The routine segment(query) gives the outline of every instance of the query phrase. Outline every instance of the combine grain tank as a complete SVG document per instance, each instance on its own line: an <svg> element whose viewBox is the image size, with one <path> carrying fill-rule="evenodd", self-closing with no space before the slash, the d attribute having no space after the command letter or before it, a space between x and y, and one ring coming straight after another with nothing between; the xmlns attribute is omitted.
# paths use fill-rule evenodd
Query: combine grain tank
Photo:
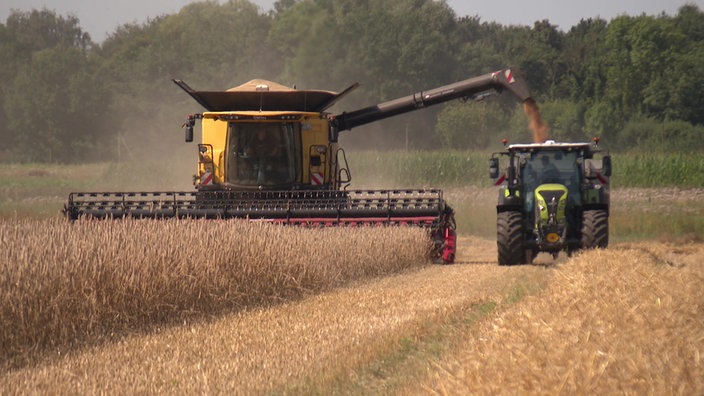
<svg viewBox="0 0 704 396"><path fill-rule="evenodd" d="M197 172L194 176L195 192L153 192L71 193L64 210L69 220L81 217L104 218L138 217L143 218L240 218L258 221L311 226L376 225L413 225L427 228L434 243L434 260L446 263L453 263L455 252L455 224L453 211L444 198L441 190L430 189L376 190L349 190L351 178L344 151L338 144L339 133L369 123L454 99L475 99L507 90L524 101L531 98L526 85L506 69L353 111L334 115L325 111L359 85L353 85L339 93L319 90L296 90L266 80L254 80L226 91L196 91L180 80L173 81L204 108L205 112L189 115L185 125L187 142L192 142L194 125L200 120L202 129L202 141L198 145Z"/></svg>

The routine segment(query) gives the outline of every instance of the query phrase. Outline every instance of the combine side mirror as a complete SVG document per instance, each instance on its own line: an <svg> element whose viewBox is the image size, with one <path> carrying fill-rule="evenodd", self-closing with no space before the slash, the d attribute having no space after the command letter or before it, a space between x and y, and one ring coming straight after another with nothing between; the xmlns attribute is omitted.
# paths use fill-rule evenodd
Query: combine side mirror
<svg viewBox="0 0 704 396"><path fill-rule="evenodd" d="M194 133L194 127L196 118L200 118L203 117L199 114L195 114L197 115L188 115L188 119L187 120L182 126L182 128L185 128L185 142L191 142L193 141Z"/></svg>
<svg viewBox="0 0 704 396"><path fill-rule="evenodd" d="M499 176L499 162L498 158L490 158L489 162L490 164L490 178L493 179L497 179Z"/></svg>
<svg viewBox="0 0 704 396"><path fill-rule="evenodd" d="M609 177L610 177L612 173L612 169L611 158L608 154L602 158L602 172L604 176Z"/></svg>

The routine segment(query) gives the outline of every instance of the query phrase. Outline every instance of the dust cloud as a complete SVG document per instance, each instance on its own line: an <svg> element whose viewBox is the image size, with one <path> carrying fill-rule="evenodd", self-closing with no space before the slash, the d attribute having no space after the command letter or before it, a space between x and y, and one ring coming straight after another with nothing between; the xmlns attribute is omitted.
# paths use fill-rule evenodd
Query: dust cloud
<svg viewBox="0 0 704 396"><path fill-rule="evenodd" d="M529 117L530 122L529 126L531 130L533 137L533 143L541 143L545 142L548 138L548 134L549 128L543 121L541 117L540 111L536 103L533 99L529 98L523 104L525 114Z"/></svg>

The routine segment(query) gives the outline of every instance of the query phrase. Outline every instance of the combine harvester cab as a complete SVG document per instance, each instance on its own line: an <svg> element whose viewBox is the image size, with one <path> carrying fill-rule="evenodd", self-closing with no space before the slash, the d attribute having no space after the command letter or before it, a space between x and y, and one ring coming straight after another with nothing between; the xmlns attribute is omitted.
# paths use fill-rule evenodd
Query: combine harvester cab
<svg viewBox="0 0 704 396"><path fill-rule="evenodd" d="M494 153L490 161L490 175L500 187L497 208L497 235L498 261L500 265L530 264L539 252L548 252L556 258L562 250L570 254L581 249L604 248L608 246L609 178L611 174L611 157L597 147L598 138L592 143L558 143L549 140L543 143L509 145L505 152ZM499 159L501 155L509 157L506 172L499 178Z"/></svg>
<svg viewBox="0 0 704 396"><path fill-rule="evenodd" d="M341 92L293 89L265 80L254 80L226 91L196 91L179 79L173 81L204 108L205 112L189 115L185 125L187 143L193 141L195 123L200 120L202 139L198 146L197 172L194 176L195 192L153 192L71 193L63 212L72 220L82 217L105 218L137 217L142 218L240 218L258 221L310 226L381 225L405 225L420 226L428 229L434 246L433 257L436 262L450 263L454 261L456 242L454 212L444 199L442 191L437 189L359 190L349 189L351 176L344 151L338 144L339 133L352 128L454 99L483 99L486 95L507 90L525 101L531 99L526 85L507 69L353 111L333 115L325 111L359 85L355 83Z"/></svg>

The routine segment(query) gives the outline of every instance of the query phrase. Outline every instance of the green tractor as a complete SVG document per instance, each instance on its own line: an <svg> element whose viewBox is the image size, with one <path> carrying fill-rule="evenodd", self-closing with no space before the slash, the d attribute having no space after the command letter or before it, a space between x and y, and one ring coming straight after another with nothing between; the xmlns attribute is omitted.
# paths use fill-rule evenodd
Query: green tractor
<svg viewBox="0 0 704 396"><path fill-rule="evenodd" d="M581 249L606 248L608 244L609 188L609 178L611 174L611 159L608 153L598 148L599 139L595 138L593 143L558 143L549 140L544 143L508 145L506 151L493 153L490 162L490 176L500 188L497 209L497 235L498 261L500 265L530 264L539 252L548 252L555 258L563 251L569 255ZM509 157L505 173L499 177L499 156Z"/></svg>

